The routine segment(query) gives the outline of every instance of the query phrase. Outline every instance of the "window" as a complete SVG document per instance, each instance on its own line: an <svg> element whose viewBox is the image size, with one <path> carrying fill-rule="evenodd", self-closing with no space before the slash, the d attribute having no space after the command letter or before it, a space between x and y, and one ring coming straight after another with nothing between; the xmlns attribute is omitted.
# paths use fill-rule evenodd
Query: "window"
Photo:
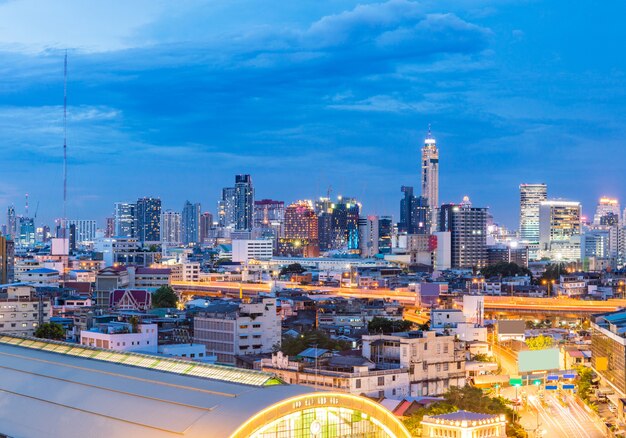
<svg viewBox="0 0 626 438"><path fill-rule="evenodd" d="M427 351L428 349L428 343L424 343L424 351Z"/></svg>
<svg viewBox="0 0 626 438"><path fill-rule="evenodd" d="M423 371L427 371L428 369L428 364L427 362L423 362Z"/></svg>
<svg viewBox="0 0 626 438"><path fill-rule="evenodd" d="M361 379L356 379L355 386L358 389L362 388L361 387Z"/></svg>
<svg viewBox="0 0 626 438"><path fill-rule="evenodd" d="M461 362L457 362L457 369L461 369Z"/></svg>
<svg viewBox="0 0 626 438"><path fill-rule="evenodd" d="M440 372L441 370L441 364L439 363L437 363L435 367L436 368L436 372Z"/></svg>
<svg viewBox="0 0 626 438"><path fill-rule="evenodd" d="M448 363L444 363L443 365L443 369L444 371L448 371L449 369L449 365Z"/></svg>
<svg viewBox="0 0 626 438"><path fill-rule="evenodd" d="M384 380L384 376L379 376L378 379L378 386L383 386L385 384Z"/></svg>
<svg viewBox="0 0 626 438"><path fill-rule="evenodd" d="M444 354L447 354L449 351L449 346L448 344L444 344Z"/></svg>
<svg viewBox="0 0 626 438"><path fill-rule="evenodd" d="M437 344L436 349L437 354L440 354L441 352L441 344Z"/></svg>

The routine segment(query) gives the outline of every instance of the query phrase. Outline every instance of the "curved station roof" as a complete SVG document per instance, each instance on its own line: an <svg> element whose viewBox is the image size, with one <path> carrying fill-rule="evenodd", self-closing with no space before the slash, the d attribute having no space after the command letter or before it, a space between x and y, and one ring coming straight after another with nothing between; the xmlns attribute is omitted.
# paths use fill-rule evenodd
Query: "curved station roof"
<svg viewBox="0 0 626 438"><path fill-rule="evenodd" d="M30 338L0 336L0 434L25 437L48 436L62 436L66 438L132 436L136 438L185 437L221 438L247 436L267 422L278 421L280 415L292 413L304 405L309 406L313 403L322 408L333 402L335 409L348 405L369 413L385 424L386 437L409 437L404 428L388 411L365 398L341 394L330 397L306 387L285 384L269 373L199 363L143 354L111 351L74 344Z"/></svg>

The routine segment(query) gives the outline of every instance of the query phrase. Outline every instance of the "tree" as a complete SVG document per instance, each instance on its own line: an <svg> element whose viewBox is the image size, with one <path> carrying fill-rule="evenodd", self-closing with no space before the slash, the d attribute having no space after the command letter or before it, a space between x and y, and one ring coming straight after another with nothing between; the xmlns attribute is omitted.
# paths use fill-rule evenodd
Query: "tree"
<svg viewBox="0 0 626 438"><path fill-rule="evenodd" d="M152 298L152 308L172 308L177 306L178 301L178 297L174 290L169 286L162 286L153 293Z"/></svg>
<svg viewBox="0 0 626 438"><path fill-rule="evenodd" d="M340 351L349 350L351 347L350 343L345 341L331 339L325 332L318 330L313 330L303 333L296 337L287 336L283 337L281 345L279 349L285 354L290 356L294 356L308 348L317 346L317 348L323 349Z"/></svg>
<svg viewBox="0 0 626 438"><path fill-rule="evenodd" d="M289 274L301 274L305 272L307 270L298 263L293 263L286 266L282 267L280 272L279 275L281 276Z"/></svg>
<svg viewBox="0 0 626 438"><path fill-rule="evenodd" d="M485 267L480 270L481 273L485 278L498 277L529 276L532 281L532 274L530 270L524 267L520 266L515 263L503 262L499 262L499 263Z"/></svg>
<svg viewBox="0 0 626 438"><path fill-rule="evenodd" d="M543 335L536 336L538 337L530 338L526 339L526 344L530 350L541 350L551 348L553 345L554 341L552 337Z"/></svg>
<svg viewBox="0 0 626 438"><path fill-rule="evenodd" d="M403 320L394 320L386 318L380 317L374 317L368 324L368 331L371 333L387 333L402 332L410 330L413 324L409 321Z"/></svg>
<svg viewBox="0 0 626 438"><path fill-rule="evenodd" d="M34 333L34 337L54 340L65 340L65 330L61 324L49 322L41 324L35 331Z"/></svg>
<svg viewBox="0 0 626 438"><path fill-rule="evenodd" d="M580 398L588 405L593 408L596 406L591 402L590 397L592 393L593 378L594 376L592 369L580 365L577 369L578 379L577 384L577 393Z"/></svg>

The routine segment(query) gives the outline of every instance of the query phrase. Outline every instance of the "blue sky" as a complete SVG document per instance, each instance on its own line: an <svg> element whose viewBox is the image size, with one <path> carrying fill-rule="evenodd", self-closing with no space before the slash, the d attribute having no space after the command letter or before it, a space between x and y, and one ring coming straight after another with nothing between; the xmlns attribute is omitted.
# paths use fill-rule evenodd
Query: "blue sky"
<svg viewBox="0 0 626 438"><path fill-rule="evenodd" d="M22 213L24 193L30 193L31 205L40 202L39 217L46 222L61 214L63 53L69 52L69 217L103 221L116 201L133 200L140 196L161 196L165 208L180 209L186 199L203 204L203 210L213 211L222 186L232 185L235 173L252 173L257 197L289 201L320 196L331 186L334 194L362 198L365 213L398 215L400 185L419 185L419 151L429 122L440 147L440 202L457 202L467 194L477 206L489 206L497 221L517 227L518 185L522 182L547 182L550 196L581 200L588 215L601 195L624 197L626 182L626 108L625 3L611 0L601 3L554 1L419 1L356 2L344 0L252 1L158 1L152 0L100 2L0 1L0 140L3 162L0 178L0 209L14 203Z"/></svg>

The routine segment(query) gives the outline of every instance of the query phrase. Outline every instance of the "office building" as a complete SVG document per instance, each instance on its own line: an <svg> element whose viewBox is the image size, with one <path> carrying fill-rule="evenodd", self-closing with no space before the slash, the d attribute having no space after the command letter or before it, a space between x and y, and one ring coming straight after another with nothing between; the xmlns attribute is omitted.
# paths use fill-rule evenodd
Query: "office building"
<svg viewBox="0 0 626 438"><path fill-rule="evenodd" d="M210 238L211 234L211 230L213 227L213 216L210 212L205 212L200 215L199 235L200 243L204 243Z"/></svg>
<svg viewBox="0 0 626 438"><path fill-rule="evenodd" d="M208 306L194 316L193 322L194 330L194 342L204 344L208 354L217 356L219 363L234 364L237 355L252 355L272 352L275 345L280 345L281 337L281 326L277 311L275 298L259 298L247 303L218 302Z"/></svg>
<svg viewBox="0 0 626 438"><path fill-rule="evenodd" d="M424 145L422 149L421 176L422 197L427 199L431 212L431 216L428 223L433 227L425 232L429 233L435 231L434 226L437 219L437 212L439 205L439 154L435 139L433 137L429 126L427 137L424 141Z"/></svg>
<svg viewBox="0 0 626 438"><path fill-rule="evenodd" d="M193 204L188 201L186 201L183 207L181 220L182 236L182 243L185 245L193 245L200 242L200 227L201 205L198 203Z"/></svg>
<svg viewBox="0 0 626 438"><path fill-rule="evenodd" d="M539 207L541 202L546 201L547 197L547 185L543 183L538 184L520 184L519 188L520 192L520 220L519 227L520 239L526 243L537 244L539 241Z"/></svg>
<svg viewBox="0 0 626 438"><path fill-rule="evenodd" d="M540 227L539 254L543 257L547 257L554 260L575 261L580 260L581 213L582 209L581 204L577 202L558 200L551 200L540 202Z"/></svg>
<svg viewBox="0 0 626 438"><path fill-rule="evenodd" d="M618 224L620 221L620 216L621 210L619 200L607 197L600 197L594 216L593 223L595 225L613 225L605 222L615 221L613 224ZM613 217L615 219L606 219L607 217L609 218ZM603 224L603 218L605 223Z"/></svg>
<svg viewBox="0 0 626 438"><path fill-rule="evenodd" d="M161 200L158 198L145 197L138 199L135 212L136 216L137 238L142 244L149 243L158 243L160 239L161 207Z"/></svg>
<svg viewBox="0 0 626 438"><path fill-rule="evenodd" d="M379 217L371 215L366 217L361 217L359 220L359 247L361 258L369 258L374 256L379 253Z"/></svg>
<svg viewBox="0 0 626 438"><path fill-rule="evenodd" d="M495 265L499 263L514 263L519 266L526 267L528 266L528 247L524 245L498 244L487 246L486 253L487 251L487 265Z"/></svg>
<svg viewBox="0 0 626 438"><path fill-rule="evenodd" d="M120 202L114 204L115 210L115 237L127 237L132 238L137 237L136 210L136 204L132 203Z"/></svg>
<svg viewBox="0 0 626 438"><path fill-rule="evenodd" d="M113 237L115 234L115 218L113 217L109 217L105 218L105 224L104 237L108 237L106 238Z"/></svg>
<svg viewBox="0 0 626 438"><path fill-rule="evenodd" d="M279 254L283 256L302 257L317 257L319 253L318 228L318 218L314 210L310 201L298 201L288 206L285 210L284 237L279 239L278 250Z"/></svg>
<svg viewBox="0 0 626 438"><path fill-rule="evenodd" d="M268 239L234 239L232 242L232 261L235 262L247 263L252 260L265 261L272 259L274 245L272 240Z"/></svg>
<svg viewBox="0 0 626 438"><path fill-rule="evenodd" d="M378 245L379 253L384 254L390 254L392 246L393 226L393 220L391 216L380 216L378 221L379 225L378 234L379 240Z"/></svg>
<svg viewBox="0 0 626 438"><path fill-rule="evenodd" d="M75 231L74 237L76 244L80 245L89 242L93 242L95 239L97 226L95 220L68 220L67 222L70 228L73 224Z"/></svg>
<svg viewBox="0 0 626 438"><path fill-rule="evenodd" d="M345 250L352 253L358 253L359 249L359 240L358 223L361 205L353 198L347 198L339 196L337 201L333 206L332 213L331 226L333 242L333 249Z"/></svg>
<svg viewBox="0 0 626 438"><path fill-rule="evenodd" d="M222 197L218 204L218 222L220 227L229 228L234 228L236 221L236 191L234 187L227 187L222 189Z"/></svg>
<svg viewBox="0 0 626 438"><path fill-rule="evenodd" d="M329 197L321 197L315 201L315 211L318 216L318 234L320 250L323 251L327 251L332 250L334 245L332 227L332 213L334 204Z"/></svg>
<svg viewBox="0 0 626 438"><path fill-rule="evenodd" d="M136 331L132 324L119 322L111 322L113 323L100 324L88 330L82 330L80 333L80 345L101 348L106 350L123 351L132 351L156 354L158 349L158 328L157 324L137 324Z"/></svg>
<svg viewBox="0 0 626 438"><path fill-rule="evenodd" d="M616 387L622 394L626 392L626 311L622 310L618 311L595 315L591 319L591 347L592 367L604 379Z"/></svg>
<svg viewBox="0 0 626 438"><path fill-rule="evenodd" d="M252 186L251 176L246 174L235 175L235 230L251 230L253 226L254 194L254 190Z"/></svg>
<svg viewBox="0 0 626 438"><path fill-rule="evenodd" d="M416 197L413 193L413 187L407 186L402 186L401 190L404 195L400 202L400 221L398 225L398 231L409 234L429 234L431 229L432 211L429 200L423 196Z"/></svg>
<svg viewBox="0 0 626 438"><path fill-rule="evenodd" d="M18 224L14 206L9 206L7 212L7 233L14 241L18 239L19 235L18 234Z"/></svg>
<svg viewBox="0 0 626 438"><path fill-rule="evenodd" d="M284 202L268 199L259 200L254 202L254 228L260 237L272 239L276 247L277 246L278 238L283 235L284 218L285 210Z"/></svg>
<svg viewBox="0 0 626 438"><path fill-rule="evenodd" d="M36 242L35 235L35 227L33 218L25 217L18 217L17 220L19 228L19 239L18 241L20 246L26 248L30 248L34 246Z"/></svg>
<svg viewBox="0 0 626 438"><path fill-rule="evenodd" d="M162 213L161 222L161 243L168 247L179 246L182 242L182 221L181 214L172 210L168 210Z"/></svg>
<svg viewBox="0 0 626 438"><path fill-rule="evenodd" d="M469 268L486 266L487 258L486 244L487 226L487 208L472 207L469 198L465 197L461 204L445 204L441 206L439 217L439 230L442 232L450 232L450 245L451 267L455 269L462 268Z"/></svg>

